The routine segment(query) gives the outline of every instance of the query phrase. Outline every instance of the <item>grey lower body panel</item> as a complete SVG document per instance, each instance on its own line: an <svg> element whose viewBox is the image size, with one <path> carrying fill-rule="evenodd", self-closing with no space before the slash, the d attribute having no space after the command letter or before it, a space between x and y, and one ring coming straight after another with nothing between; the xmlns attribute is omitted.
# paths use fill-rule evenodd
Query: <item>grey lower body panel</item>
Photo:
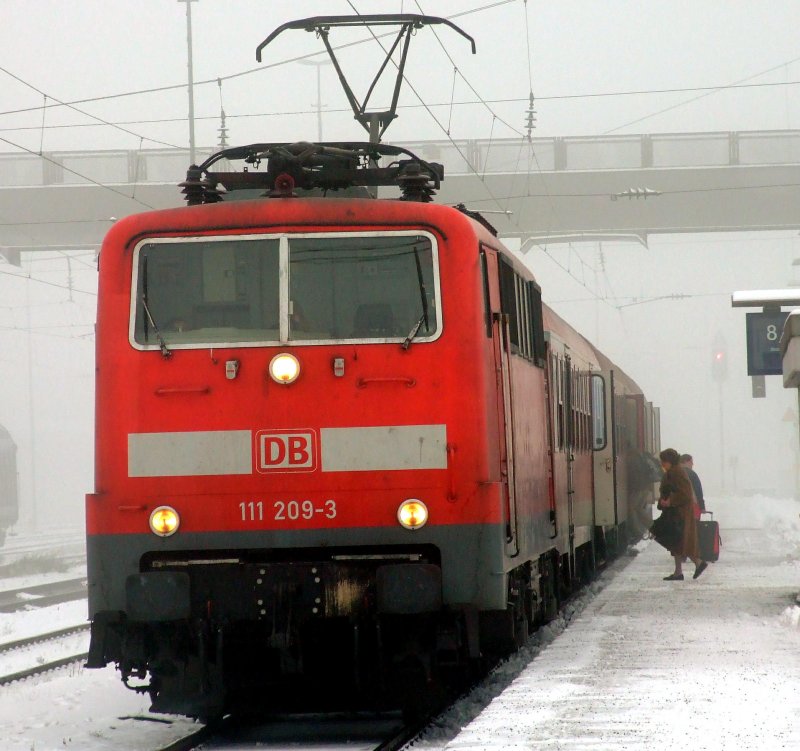
<svg viewBox="0 0 800 751"><path fill-rule="evenodd" d="M307 550L313 560L314 552L332 548L357 554L367 548L389 553L397 546L435 546L440 553L442 574L442 604L446 606L471 605L483 609L505 609L507 592L504 570L508 567L504 557L504 530L502 525L452 525L411 532L388 528L312 531L181 533L172 538L157 538L153 535L90 535L87 540L89 616L93 618L97 612L127 611L126 579L142 570L141 561L145 555L167 555L191 550L208 559L236 557L237 551L263 551L267 554L292 550Z"/></svg>

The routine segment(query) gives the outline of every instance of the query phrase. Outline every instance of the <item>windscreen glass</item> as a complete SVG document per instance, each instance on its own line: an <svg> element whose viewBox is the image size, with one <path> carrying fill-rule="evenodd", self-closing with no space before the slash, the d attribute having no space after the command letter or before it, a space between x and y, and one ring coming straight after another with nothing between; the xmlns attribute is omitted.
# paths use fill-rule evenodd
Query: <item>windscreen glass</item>
<svg viewBox="0 0 800 751"><path fill-rule="evenodd" d="M391 236L290 239L290 340L405 339L421 320L416 337L428 337L436 331L433 264L431 242L426 236Z"/></svg>
<svg viewBox="0 0 800 751"><path fill-rule="evenodd" d="M158 332L168 344L240 342L275 340L279 338L279 239L238 240L202 242L177 242L145 244L139 250L136 298L135 341L147 345L158 344Z"/></svg>
<svg viewBox="0 0 800 751"><path fill-rule="evenodd" d="M426 339L436 334L440 323L437 313L435 259L431 238L425 235L399 234L385 235L317 235L148 242L138 247L131 340L141 348L174 347L296 342L315 343L341 341Z"/></svg>

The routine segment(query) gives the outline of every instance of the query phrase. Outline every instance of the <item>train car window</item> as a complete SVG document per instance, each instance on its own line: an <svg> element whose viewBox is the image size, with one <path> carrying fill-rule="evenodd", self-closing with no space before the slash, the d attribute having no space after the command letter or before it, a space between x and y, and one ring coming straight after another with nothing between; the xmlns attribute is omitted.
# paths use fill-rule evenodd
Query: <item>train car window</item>
<svg viewBox="0 0 800 751"><path fill-rule="evenodd" d="M570 448L579 449L580 445L579 420L579 374L577 368L571 367L569 376L570 396L570 425L571 433Z"/></svg>
<svg viewBox="0 0 800 751"><path fill-rule="evenodd" d="M588 452L592 451L592 445L591 426L592 422L591 407L591 374L587 371L583 371L581 375L581 447L583 451Z"/></svg>
<svg viewBox="0 0 800 751"><path fill-rule="evenodd" d="M594 450L603 450L607 444L606 414L605 397L605 381L602 375L598 374L592 374L591 378L592 410L592 446Z"/></svg>
<svg viewBox="0 0 800 751"><path fill-rule="evenodd" d="M584 444L583 419L584 410L583 399L583 384L584 380L583 375L580 371L576 370L575 375L575 379L576 385L575 389L576 393L576 447L579 451L583 451L585 447Z"/></svg>
<svg viewBox="0 0 800 751"><path fill-rule="evenodd" d="M490 297L489 278L488 268L485 249L480 248L480 257L482 277L484 308L484 313L486 333L487 337L492 338L492 321Z"/></svg>
<svg viewBox="0 0 800 751"><path fill-rule="evenodd" d="M240 341L278 340L279 298L279 241L275 239L203 242L197 241L146 243L139 248L133 340L142 345L158 345L159 335L170 345Z"/></svg>
<svg viewBox="0 0 800 751"><path fill-rule="evenodd" d="M521 279L515 272L513 276L514 296L514 308L517 320L517 337L518 353L524 357L526 356L525 339L525 331L524 310L521 295Z"/></svg>
<svg viewBox="0 0 800 751"><path fill-rule="evenodd" d="M404 236L346 237L337 238L328 236L289 239L290 277L289 289L290 307L289 339L293 340L380 339L404 338L416 328L416 337L423 338L436 334L437 324L432 244L427 236Z"/></svg>
<svg viewBox="0 0 800 751"><path fill-rule="evenodd" d="M566 404L567 396L566 392L567 378L566 362L561 357L557 357L558 387L559 438L559 448L566 449L568 445L568 430L569 430L566 411Z"/></svg>
<svg viewBox="0 0 800 751"><path fill-rule="evenodd" d="M517 305L519 321L520 339L520 348L526 359L532 359L532 345L530 333L530 304L526 282L521 277L517 276L515 278L517 290Z"/></svg>
<svg viewBox="0 0 800 751"><path fill-rule="evenodd" d="M538 367L545 368L547 362L546 358L541 293L539 286L534 282L525 280L514 271L510 264L500 259L500 277L501 311L509 315L509 334L513 351L531 361Z"/></svg>
<svg viewBox="0 0 800 751"><path fill-rule="evenodd" d="M500 294L501 312L508 315L509 321L509 336L513 352L519 352L519 341L515 273L511 265L500 257L499 270Z"/></svg>
<svg viewBox="0 0 800 751"><path fill-rule="evenodd" d="M410 337L416 341L429 341L440 333L442 317L438 300L438 272L435 240L427 233L402 231L381 233L325 233L254 237L245 236L144 241L136 248L130 338L136 348L197 348L213 345L251 346L289 342L324 343L331 341L403 342Z"/></svg>
<svg viewBox="0 0 800 751"><path fill-rule="evenodd" d="M561 448L560 397L559 392L559 375L558 360L556 354L550 354L550 378L551 404L553 419L553 439L554 449L557 450Z"/></svg>
<svg viewBox="0 0 800 751"><path fill-rule="evenodd" d="M545 361L545 344L543 320L541 288L534 282L528 282L528 287L531 310L532 342L532 353L534 362L540 367L544 367Z"/></svg>

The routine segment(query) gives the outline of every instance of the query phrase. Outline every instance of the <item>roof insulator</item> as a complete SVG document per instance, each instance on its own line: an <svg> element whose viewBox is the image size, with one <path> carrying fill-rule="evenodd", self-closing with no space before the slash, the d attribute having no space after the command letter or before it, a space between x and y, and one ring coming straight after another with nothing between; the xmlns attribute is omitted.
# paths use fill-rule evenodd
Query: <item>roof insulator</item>
<svg viewBox="0 0 800 751"><path fill-rule="evenodd" d="M297 197L297 195L294 191L295 185L295 179L289 174L284 172L280 174L275 178L273 190L268 193L269 198L282 198Z"/></svg>

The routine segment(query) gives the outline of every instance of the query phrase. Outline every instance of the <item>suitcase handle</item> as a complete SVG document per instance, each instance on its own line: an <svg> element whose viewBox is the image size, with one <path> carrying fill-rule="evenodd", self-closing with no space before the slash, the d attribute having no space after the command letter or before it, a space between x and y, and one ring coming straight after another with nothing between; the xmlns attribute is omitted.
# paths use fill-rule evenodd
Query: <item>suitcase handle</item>
<svg viewBox="0 0 800 751"><path fill-rule="evenodd" d="M701 511L701 517L706 514L710 515L713 521L713 512L709 511L705 510L707 511Z"/></svg>

